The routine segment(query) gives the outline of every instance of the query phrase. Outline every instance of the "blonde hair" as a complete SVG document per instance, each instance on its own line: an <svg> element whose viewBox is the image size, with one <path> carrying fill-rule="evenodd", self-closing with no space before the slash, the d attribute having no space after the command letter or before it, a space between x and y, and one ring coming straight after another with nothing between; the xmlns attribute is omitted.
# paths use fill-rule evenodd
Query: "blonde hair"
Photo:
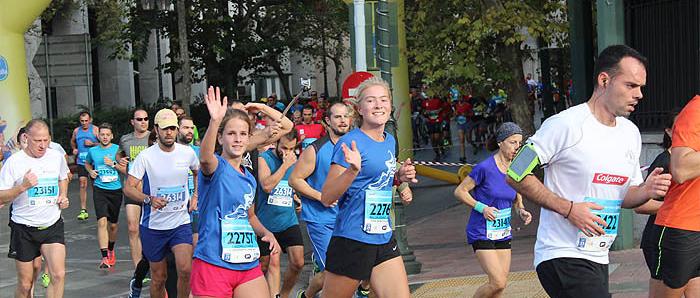
<svg viewBox="0 0 700 298"><path fill-rule="evenodd" d="M388 83L380 77L371 77L360 84L356 90L356 95L353 101L355 105L359 104L365 97L365 91L370 87L377 86L381 86L385 88L388 94L390 100L394 101L393 100L391 92L391 88Z"/></svg>

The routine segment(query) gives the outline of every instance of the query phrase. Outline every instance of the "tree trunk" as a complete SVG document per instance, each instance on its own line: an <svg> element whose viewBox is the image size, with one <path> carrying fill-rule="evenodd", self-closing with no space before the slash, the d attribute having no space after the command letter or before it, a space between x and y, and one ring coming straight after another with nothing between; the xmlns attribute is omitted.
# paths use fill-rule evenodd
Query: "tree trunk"
<svg viewBox="0 0 700 298"><path fill-rule="evenodd" d="M507 46L503 45L499 51L499 55L507 68L511 70L511 75L512 79L506 83L506 87L508 95L508 102L513 118L518 125L523 129L525 136L529 136L534 134L533 116L530 111L525 84L521 81L523 76L523 72L522 53L518 45L513 45Z"/></svg>
<svg viewBox="0 0 700 298"><path fill-rule="evenodd" d="M270 63L269 63L272 67L280 79L281 84L284 92L287 99L292 100L294 96L289 88L289 84L288 83L285 79L286 79L286 75L283 70L280 64L278 59L274 58L271 58Z"/></svg>
<svg viewBox="0 0 700 298"><path fill-rule="evenodd" d="M341 96L342 96L341 91L340 81L340 77L342 70L342 62L338 57L334 57L332 60L334 64L335 70L335 79L336 95L338 99L342 99Z"/></svg>
<svg viewBox="0 0 700 298"><path fill-rule="evenodd" d="M188 115L190 111L191 95L191 71L188 44L186 20L187 18L187 8L184 0L177 0L176 7L177 5L177 24L178 30L179 52L180 66L179 73L180 77L175 80L180 82L182 94L181 103Z"/></svg>
<svg viewBox="0 0 700 298"><path fill-rule="evenodd" d="M37 18L30 27L28 31L24 34L26 62L29 85L29 90L30 104L33 118L40 118L47 115L46 96L45 84L33 64L33 60L39 47L42 43L42 33L41 18Z"/></svg>

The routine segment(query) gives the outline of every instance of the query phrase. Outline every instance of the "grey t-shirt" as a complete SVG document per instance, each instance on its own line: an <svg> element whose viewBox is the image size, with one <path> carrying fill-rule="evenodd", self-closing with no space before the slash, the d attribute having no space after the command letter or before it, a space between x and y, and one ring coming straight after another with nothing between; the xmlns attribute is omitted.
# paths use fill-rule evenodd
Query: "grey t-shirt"
<svg viewBox="0 0 700 298"><path fill-rule="evenodd" d="M144 138L135 138L134 132L124 135L120 138L119 145L119 150L123 152L127 158L128 157L130 162L133 162L140 152L144 150L149 147L148 142L150 131L145 134Z"/></svg>

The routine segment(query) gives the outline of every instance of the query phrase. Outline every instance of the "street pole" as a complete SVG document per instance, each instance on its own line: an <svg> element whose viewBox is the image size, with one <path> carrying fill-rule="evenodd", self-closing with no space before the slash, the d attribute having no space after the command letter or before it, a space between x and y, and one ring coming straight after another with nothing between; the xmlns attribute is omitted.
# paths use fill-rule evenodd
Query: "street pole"
<svg viewBox="0 0 700 298"><path fill-rule="evenodd" d="M377 42L378 54L377 60L380 67L381 77L390 83L394 107L398 106L410 109L410 105L402 104L409 101L408 72L406 54L406 44L404 19L404 0L380 0L376 10L377 26L376 30L379 38ZM394 235L400 250L407 274L415 274L420 273L422 265L416 258L408 244L406 228L405 207L398 194L394 191ZM391 119L387 125L393 135L397 136L397 157L401 160L412 156L412 129L409 117L405 116L394 120L393 113ZM404 111L400 115L410 115L410 111Z"/></svg>

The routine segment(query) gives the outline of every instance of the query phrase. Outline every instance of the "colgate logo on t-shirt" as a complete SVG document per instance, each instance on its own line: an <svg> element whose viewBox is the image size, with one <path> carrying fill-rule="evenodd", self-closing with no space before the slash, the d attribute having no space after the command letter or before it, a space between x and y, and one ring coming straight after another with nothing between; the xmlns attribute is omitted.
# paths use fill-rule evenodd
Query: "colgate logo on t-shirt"
<svg viewBox="0 0 700 298"><path fill-rule="evenodd" d="M618 185L623 185L627 182L628 178L629 177L615 175L604 173L595 173L594 177L592 182L595 183L599 184Z"/></svg>

